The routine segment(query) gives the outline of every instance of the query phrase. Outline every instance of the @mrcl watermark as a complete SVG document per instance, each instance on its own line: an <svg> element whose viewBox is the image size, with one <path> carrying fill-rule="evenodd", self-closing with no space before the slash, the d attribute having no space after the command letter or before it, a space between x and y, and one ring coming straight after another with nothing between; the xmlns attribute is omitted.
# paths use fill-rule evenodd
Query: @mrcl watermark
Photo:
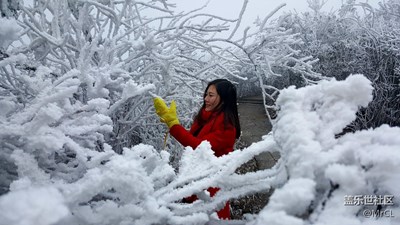
<svg viewBox="0 0 400 225"><path fill-rule="evenodd" d="M389 217L394 217L393 213L391 209L380 210L372 209L364 209L362 212L363 216L367 218L372 218Z"/></svg>
<svg viewBox="0 0 400 225"><path fill-rule="evenodd" d="M345 195L344 198L344 205L347 206L382 206L380 207L393 206L394 204L394 195ZM391 217L394 217L392 210L387 208L385 209L369 209L367 208L362 211L363 216L367 218Z"/></svg>

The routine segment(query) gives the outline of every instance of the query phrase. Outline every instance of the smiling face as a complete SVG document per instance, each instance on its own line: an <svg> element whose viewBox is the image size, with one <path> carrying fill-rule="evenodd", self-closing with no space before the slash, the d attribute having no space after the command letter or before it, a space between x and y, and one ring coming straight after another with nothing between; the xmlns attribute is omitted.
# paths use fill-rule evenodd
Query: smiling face
<svg viewBox="0 0 400 225"><path fill-rule="evenodd" d="M205 104L205 111L212 111L216 109L219 105L220 101L221 101L215 85L210 85L205 94L204 102Z"/></svg>

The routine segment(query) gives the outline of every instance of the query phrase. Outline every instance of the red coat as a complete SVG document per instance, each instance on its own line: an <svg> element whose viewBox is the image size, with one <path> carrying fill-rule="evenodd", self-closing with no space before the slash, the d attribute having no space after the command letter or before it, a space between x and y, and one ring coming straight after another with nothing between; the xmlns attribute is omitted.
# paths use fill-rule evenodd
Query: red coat
<svg viewBox="0 0 400 225"><path fill-rule="evenodd" d="M189 132L180 125L175 125L170 128L170 134L179 142L185 147L189 146L195 149L202 141L206 140L210 142L212 150L213 150L215 155L218 157L233 151L233 149L236 137L236 128L232 125L224 125L224 113L207 112L203 109L201 112L201 116L205 122L203 126L200 131L200 125L198 120L195 120ZM229 201L225 203L225 207L217 212L220 219L230 219L230 210ZM211 187L207 189L210 193L210 196L213 197L217 192L220 189ZM185 199L188 203L197 200L197 196L194 195ZM198 135L194 135L197 131Z"/></svg>
<svg viewBox="0 0 400 225"><path fill-rule="evenodd" d="M218 157L233 151L233 149L236 137L236 128L232 125L224 125L224 113L217 113L207 112L204 110L202 110L201 115L206 122L196 136L193 135L200 127L198 120L195 120L189 132L180 125L176 125L172 126L170 130L170 134L179 142L185 147L189 146L195 149L202 141L206 140L210 142L212 150L214 151L216 156Z"/></svg>

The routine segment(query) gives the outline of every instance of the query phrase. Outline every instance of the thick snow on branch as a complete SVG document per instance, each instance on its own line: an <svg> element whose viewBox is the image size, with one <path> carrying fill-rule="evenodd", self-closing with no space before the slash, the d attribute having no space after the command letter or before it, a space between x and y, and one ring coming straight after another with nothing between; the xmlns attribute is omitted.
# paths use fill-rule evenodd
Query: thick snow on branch
<svg viewBox="0 0 400 225"><path fill-rule="evenodd" d="M372 221L362 216L361 211L367 207L363 205L344 206L346 195L394 195L394 206L385 206L395 214L399 213L398 203L399 169L400 129L383 126L374 130L369 130L337 136L345 126L354 118L359 106L365 106L371 99L371 86L369 81L361 75L354 75L343 81L324 81L316 85L299 89L289 88L281 93L278 103L281 109L276 120L273 133L264 136L262 141L253 144L247 148L235 151L222 157L215 157L208 142L204 142L194 150L189 147L184 150L177 173L169 163L170 154L166 151L157 152L152 146L142 144L129 148L125 148L122 154L117 154L106 147L104 152L92 153L87 164L92 166L79 177L66 183L61 177L51 176L40 168L32 154L15 148L12 156L18 167L19 178L11 184L11 191L0 198L0 210L8 224L185 224L203 224L209 221L216 209L220 208L227 200L252 193L275 188L268 204L259 215L249 219L246 224L368 224ZM234 172L238 167L260 153L268 151L279 151L282 157L272 169L238 175ZM192 204L183 204L180 199L195 194L200 198ZM222 189L211 199L205 191L209 187L218 187ZM381 218L379 222L391 224L396 223L396 218ZM48 191L53 197L46 204L40 203L41 199L49 199ZM35 209L28 206L35 205Z"/></svg>
<svg viewBox="0 0 400 225"><path fill-rule="evenodd" d="M130 149L126 148L122 155L109 152L109 157L104 157L101 164L88 170L82 177L72 182L67 183L59 179L52 179L39 168L31 155L20 150L16 150L13 157L18 164L19 179L11 183L12 191L0 198L0 209L6 219L7 224L102 224L106 225L117 224L205 224L209 219L211 214L228 200L232 198L277 187L286 180L286 174L281 161L273 169L240 175L235 174L235 170L242 164L262 152L277 150L271 136L266 136L263 141L254 144L246 149L236 151L223 157L215 157L208 142L204 142L196 149L187 148L183 155L178 174L169 163L170 154L165 151L157 152L152 146L140 144ZM191 204L181 203L181 199L196 193L201 199ZM205 190L209 187L220 187L221 191L213 198L207 197ZM46 190L50 190L50 197L54 195L54 199L43 204L40 200L49 198ZM28 205L35 205L35 209L30 209ZM6 210L6 208L15 209L21 210ZM20 199L13 203L12 199ZM28 197L31 192L34 196Z"/></svg>
<svg viewBox="0 0 400 225"><path fill-rule="evenodd" d="M69 210L64 203L64 199L59 190L53 187L33 187L28 189L12 192L0 199L1 218L0 224L5 225L9 224L18 225L27 225L31 224L44 225L49 225L57 223L61 219L69 214Z"/></svg>
<svg viewBox="0 0 400 225"><path fill-rule="evenodd" d="M17 25L17 21L14 19L8 19L1 17L0 20L0 25L1 23L0 30L0 50L7 50L7 49L11 43L19 38L18 32L20 32L21 28Z"/></svg>
<svg viewBox="0 0 400 225"><path fill-rule="evenodd" d="M276 190L271 197L270 202L263 210L257 220L248 224L373 224L375 219L363 217L363 210L370 209L367 205L360 204L349 206L345 204L345 196L364 195L378 196L389 195L394 195L394 206L383 206L383 210L387 209L392 211L394 215L399 215L400 211L398 207L400 194L399 190L400 158L400 129L396 127L383 126L372 130L366 130L338 136L346 126L356 118L355 114L360 106L366 106L372 98L372 88L369 80L361 75L353 75L342 81L324 81L316 85L298 89L291 87L281 92L277 103L280 108L277 118L274 123L273 136L278 145L282 147L281 153L286 162L289 180L282 188ZM382 217L377 220L382 224L394 224L400 222L398 217ZM376 203L372 208L377 209Z"/></svg>
<svg viewBox="0 0 400 225"><path fill-rule="evenodd" d="M243 70L242 63L252 70L256 69L260 87L264 87L266 77L277 75L280 68L300 72L301 76L311 75L311 59L299 57L294 49L300 39L295 37L290 30L284 30L280 24L273 23L263 26L262 32L253 33L254 43L245 45L245 41L234 41L235 34L241 24L248 0L244 1L238 18L226 19L220 16L203 13L200 8L190 12L174 13L174 6L163 1L84 1L35 1L31 4L19 0L19 16L14 20L3 19L5 26L0 29L0 36L4 38L6 48L0 51L0 115L6 117L16 114L29 107L36 101L37 95L67 74L71 74L77 83L70 91L75 90L70 101L84 105L89 103L102 105L93 110L101 109L101 113L109 116L112 122L112 134L101 137L99 141L111 145L116 152L121 153L124 147L130 147L139 143L146 143L161 148L164 130L152 110L150 92L169 100L173 99L177 102L180 120L185 125L189 125L201 102L201 96L206 84L210 81L219 78L226 78L235 81L247 82L249 74ZM166 147L177 152L171 152L174 158L179 159L179 151L169 140ZM63 118L64 111L55 112L54 106L52 112ZM229 43L229 47L223 47L217 43Z"/></svg>
<svg viewBox="0 0 400 225"><path fill-rule="evenodd" d="M227 30L229 25L239 26L247 0L237 20L230 20L194 11L175 15L166 1L36 1L30 5L20 1L17 21L2 19L0 47L0 159L10 178L2 188L10 192L0 197L0 224L205 224L213 212L230 199L275 187L270 203L251 224L275 224L332 223L352 224L369 223L361 214L362 206L342 207L345 195L362 194L399 196L399 129L385 126L376 129L338 136L353 119L360 106L366 106L371 99L371 84L359 74L344 81L326 81L302 89L288 88L279 95L279 116L274 122L274 132L247 148L216 159L208 143L204 142L196 149L185 148L179 165L172 167L170 159L183 152L168 139L168 152L160 150L163 128L153 112L151 100L153 95L176 100L181 123L190 123L201 101L201 94L207 81L223 77L239 80L247 80L241 76L251 70L262 89L265 103L267 97L274 98L279 90L265 84L269 76L280 76L281 69L298 73L311 84L323 77L312 71L313 58L299 54L300 37L276 24L269 26L263 22L261 31L248 36L255 37L254 43L245 46L245 40L233 41L231 37L214 39L216 33ZM233 171L256 155L267 151L279 151L282 157L272 169L239 175ZM192 204L182 204L180 199L196 193L200 199ZM220 191L211 199L204 190L210 187L220 187ZM237 50L213 45L218 40L234 45ZM205 17L206 21L197 25L194 18ZM384 222L390 223L392 218L379 218ZM394 215L400 215L398 208L393 207ZM273 89L273 94L267 93L267 89ZM395 207L400 201L395 198Z"/></svg>

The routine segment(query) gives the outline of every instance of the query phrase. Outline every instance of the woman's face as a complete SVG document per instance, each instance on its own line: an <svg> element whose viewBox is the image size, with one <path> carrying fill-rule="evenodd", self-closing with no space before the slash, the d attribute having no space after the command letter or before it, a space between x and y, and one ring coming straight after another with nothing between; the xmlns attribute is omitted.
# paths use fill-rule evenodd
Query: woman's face
<svg viewBox="0 0 400 225"><path fill-rule="evenodd" d="M207 91L204 99L205 105L205 110L207 111L211 111L215 110L218 105L219 105L220 101L220 97L218 93L217 92L215 85L210 85Z"/></svg>

